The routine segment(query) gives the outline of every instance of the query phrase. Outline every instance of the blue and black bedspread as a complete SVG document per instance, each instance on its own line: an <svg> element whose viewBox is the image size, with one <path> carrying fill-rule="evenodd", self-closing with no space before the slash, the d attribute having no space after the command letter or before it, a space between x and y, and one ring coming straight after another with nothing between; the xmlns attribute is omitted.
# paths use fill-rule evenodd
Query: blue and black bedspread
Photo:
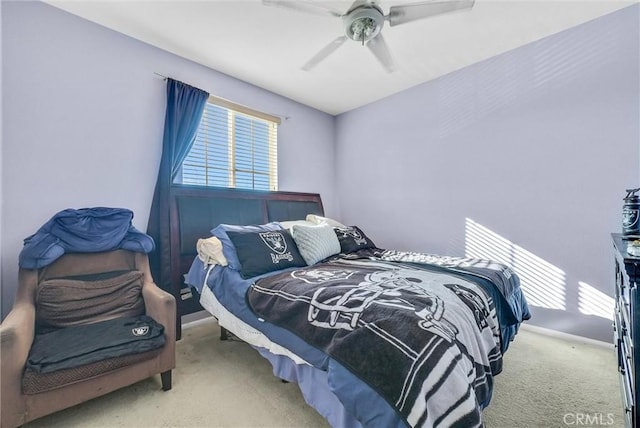
<svg viewBox="0 0 640 428"><path fill-rule="evenodd" d="M501 371L503 351L506 347L500 323L516 326L529 315L524 298L516 297L520 303L512 303L519 290L518 278L501 265L483 263L469 259L446 259L424 254L377 250L363 250L347 258L337 258L308 267L281 272L258 279L247 291L247 302L256 314L268 322L286 329L339 362L380 394L409 426L446 427L452 426L471 427L483 425L481 410L490 402L494 376ZM338 392L342 386L333 385Z"/></svg>

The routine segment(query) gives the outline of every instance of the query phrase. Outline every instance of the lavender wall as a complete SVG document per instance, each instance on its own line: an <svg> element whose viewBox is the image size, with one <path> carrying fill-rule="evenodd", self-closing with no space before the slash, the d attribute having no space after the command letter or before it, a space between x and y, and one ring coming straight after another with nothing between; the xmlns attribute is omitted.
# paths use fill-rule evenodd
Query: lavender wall
<svg viewBox="0 0 640 428"><path fill-rule="evenodd" d="M342 220L361 225L379 246L457 255L464 255L471 245L489 252L502 248L504 257L516 259L530 277L529 295L541 304L533 308L533 324L610 342L611 322L604 317L584 314L608 309L613 291L612 254L609 233L620 231L622 197L626 188L639 185L639 75L639 5L628 8L504 54L339 116L336 121L337 181Z"/></svg>
<svg viewBox="0 0 640 428"><path fill-rule="evenodd" d="M581 283L590 285L592 296L612 295L612 274L609 233L620 229L620 210L624 188L637 185L640 178L638 5L626 9L345 114L335 118L37 2L0 2L2 49L2 120L0 239L3 317L12 304L21 241L59 209L97 205L126 206L135 211L134 225L145 228L159 160L164 110L164 82L152 73L164 73L215 94L264 111L292 117L279 128L281 189L321 192L328 214L362 226L380 246L462 255L482 239L542 271L545 282L531 288L537 298L562 308L534 307L534 324L603 340L611 338L609 320L581 312ZM313 165L297 161L313 156Z"/></svg>
<svg viewBox="0 0 640 428"><path fill-rule="evenodd" d="M135 211L134 225L145 230L160 157L165 104L165 83L154 72L170 76L227 99L267 112L291 117L279 129L279 181L281 190L320 192L328 214L336 211L333 172L334 146L334 117L181 58L39 2L2 2L3 79L4 121L2 153L3 194L1 250L2 260L2 310L5 317L13 302L17 272L17 258L23 240L56 212L69 207L106 206L123 206ZM314 163L310 165L298 160L313 157Z"/></svg>

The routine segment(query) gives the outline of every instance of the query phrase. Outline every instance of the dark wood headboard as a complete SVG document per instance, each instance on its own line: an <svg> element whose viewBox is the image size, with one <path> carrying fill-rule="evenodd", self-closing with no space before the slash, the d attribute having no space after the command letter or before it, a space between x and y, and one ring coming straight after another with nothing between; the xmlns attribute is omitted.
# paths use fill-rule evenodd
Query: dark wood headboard
<svg viewBox="0 0 640 428"><path fill-rule="evenodd" d="M266 222L304 219L307 214L324 215L320 194L291 192L271 192L179 185L173 185L170 192L170 236L171 282L178 305L180 316L202 309L196 299L182 299L180 291L183 287L183 275L187 273L194 259L197 255L196 245L197 239L211 236L210 230L222 223L246 225L251 224L262 224Z"/></svg>

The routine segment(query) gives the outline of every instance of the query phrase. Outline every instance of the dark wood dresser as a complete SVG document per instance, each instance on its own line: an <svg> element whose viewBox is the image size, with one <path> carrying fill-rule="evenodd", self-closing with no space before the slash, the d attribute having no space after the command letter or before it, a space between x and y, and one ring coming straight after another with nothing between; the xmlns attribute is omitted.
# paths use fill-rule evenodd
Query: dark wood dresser
<svg viewBox="0 0 640 428"><path fill-rule="evenodd" d="M630 256L627 252L628 237L618 234L612 234L615 260L615 310L613 326L614 332L614 343L617 352L622 401L623 402L626 427L640 427L640 411L638 407L640 400L640 387L638 378L640 366L640 299L638 287L640 280L640 257Z"/></svg>

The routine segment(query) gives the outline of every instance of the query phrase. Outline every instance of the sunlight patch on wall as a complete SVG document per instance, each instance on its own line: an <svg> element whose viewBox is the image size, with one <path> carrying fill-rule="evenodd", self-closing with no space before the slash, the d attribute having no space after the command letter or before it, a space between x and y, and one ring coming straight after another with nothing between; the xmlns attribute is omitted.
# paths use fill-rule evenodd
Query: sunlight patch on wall
<svg viewBox="0 0 640 428"><path fill-rule="evenodd" d="M606 319L613 320L613 317L615 302L613 298L602 292L589 284L579 281L578 283L579 287L578 291L579 311L584 314L598 316Z"/></svg>
<svg viewBox="0 0 640 428"><path fill-rule="evenodd" d="M465 218L465 256L474 258L489 259L505 264L514 270L520 278L522 290L526 297L529 304L545 308L566 310L566 300L565 296L566 284L565 273L559 268L501 236L471 219Z"/></svg>

